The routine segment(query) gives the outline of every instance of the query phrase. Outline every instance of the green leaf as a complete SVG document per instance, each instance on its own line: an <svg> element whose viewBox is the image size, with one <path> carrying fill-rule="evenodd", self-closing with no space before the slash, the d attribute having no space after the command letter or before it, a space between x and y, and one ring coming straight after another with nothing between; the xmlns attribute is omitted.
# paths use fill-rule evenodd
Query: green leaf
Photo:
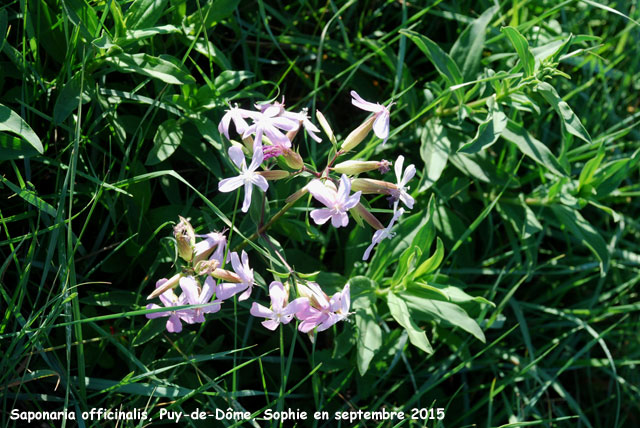
<svg viewBox="0 0 640 428"><path fill-rule="evenodd" d="M29 125L15 112L4 105L0 104L0 131L9 131L19 136L27 141L38 153L42 154L44 151L41 141ZM8 148L12 146L8 145L3 148Z"/></svg>
<svg viewBox="0 0 640 428"><path fill-rule="evenodd" d="M429 292L417 289L411 289L399 294L406 303L406 308L411 309L411 316L420 320L437 320L445 324L458 327L471 334L481 341L485 343L485 338L484 334L476 321L469 316L464 309L454 303L430 298Z"/></svg>
<svg viewBox="0 0 640 428"><path fill-rule="evenodd" d="M80 100L83 104L91 101L91 97L87 89L86 80L84 89L81 86L81 82L82 78L81 71L78 71L69 82L68 81L60 92L56 101L53 112L53 119L55 124L60 124L73 112L78 108Z"/></svg>
<svg viewBox="0 0 640 428"><path fill-rule="evenodd" d="M585 219L582 216L578 210L567 207L563 205L556 204L550 207L553 212L561 224L566 226L570 233L575 237L583 244L589 248L599 261L600 271L601 276L604 277L608 271L610 260L610 255L605 241L595 228Z"/></svg>
<svg viewBox="0 0 640 428"><path fill-rule="evenodd" d="M427 37L414 31L404 29L399 32L406 36L417 45L420 50L426 55L430 62L434 65L436 69L447 81L450 86L456 85L462 83L463 81L462 75L458 67L451 57L446 53L434 42Z"/></svg>
<svg viewBox="0 0 640 428"><path fill-rule="evenodd" d="M464 79L468 80L473 78L476 74L479 67L482 54L484 48L486 29L493 16L499 8L497 5L488 9L468 26L462 33L456 41L450 51L450 56L457 64L462 73Z"/></svg>
<svg viewBox="0 0 640 428"><path fill-rule="evenodd" d="M562 121L565 130L569 133L579 138L588 143L591 143L591 138L589 134L583 126L579 119L566 102L560 97L555 89L549 84L545 82L539 82L536 89L554 109Z"/></svg>
<svg viewBox="0 0 640 428"><path fill-rule="evenodd" d="M214 85L217 91L221 94L234 89L240 85L242 81L253 77L255 75L248 71L242 71L226 70L216 77L214 81Z"/></svg>
<svg viewBox="0 0 640 428"><path fill-rule="evenodd" d="M26 202L34 206L39 210L44 212L52 216L52 217L56 217L56 209L51 205L39 197L35 191L30 189L22 188L17 186L5 178L0 176L0 182L6 185L12 191Z"/></svg>
<svg viewBox="0 0 640 428"><path fill-rule="evenodd" d="M519 235L522 240L526 239L543 230L542 226L529 206L521 198L519 205L515 203L500 203L497 205L499 213L502 215L503 219L507 220L512 225L514 229Z"/></svg>
<svg viewBox="0 0 640 428"><path fill-rule="evenodd" d="M154 165L163 161L173 154L174 152L179 146L183 138L183 131L175 119L170 119L160 124L154 137L154 146L150 151L145 162L145 165Z"/></svg>
<svg viewBox="0 0 640 428"><path fill-rule="evenodd" d="M126 27L132 29L139 29L153 27L163 14L169 0L135 0L128 9L124 21Z"/></svg>
<svg viewBox="0 0 640 428"><path fill-rule="evenodd" d="M496 106L496 108L489 111L485 120L481 122L473 139L461 147L457 152L470 153L475 153L484 150L494 144L498 139L506 127L508 119L506 115Z"/></svg>
<svg viewBox="0 0 640 428"><path fill-rule="evenodd" d="M377 320L375 307L376 297L372 291L366 294L362 294L353 301L352 308L355 313L355 322L357 334L357 364L360 375L364 375L368 369L370 363L382 344L382 331Z"/></svg>
<svg viewBox="0 0 640 428"><path fill-rule="evenodd" d="M218 22L231 16L240 3L240 0L216 0L212 2L209 2L191 15L186 18L186 22L191 26L197 26L204 25L204 28L209 28Z"/></svg>
<svg viewBox="0 0 640 428"><path fill-rule="evenodd" d="M433 353L433 349L424 331L419 328L409 315L409 311L407 305L404 300L390 291L387 295L387 301L391 315L407 332L411 343L420 349L429 354Z"/></svg>
<svg viewBox="0 0 640 428"><path fill-rule="evenodd" d="M422 131L420 155L425 164L424 182L420 190L424 191L431 187L440 177L446 166L451 149L451 142L447 136L446 129L442 124L439 118L436 117L428 121Z"/></svg>
<svg viewBox="0 0 640 428"><path fill-rule="evenodd" d="M579 178L578 191L579 191L585 186L591 183L596 172L604 159L605 155L604 148L604 144L601 144L598 149L597 155L591 159L586 162L580 174Z"/></svg>
<svg viewBox="0 0 640 428"><path fill-rule="evenodd" d="M505 27L502 27L501 31L505 34L515 48L521 63L524 69L525 77L533 76L535 71L535 59L529 48L529 45L526 39L521 35L517 29L509 26Z"/></svg>
<svg viewBox="0 0 640 428"><path fill-rule="evenodd" d="M31 157L40 154L33 146L23 139L9 135L11 134L0 133L0 161L15 159L22 159Z"/></svg>
<svg viewBox="0 0 640 428"><path fill-rule="evenodd" d="M105 62L112 65L119 71L124 73L128 73L132 72L158 79L169 84L184 84L195 83L195 79L182 67L175 65L175 63L163 58L151 56L143 53L135 54L122 53L106 58Z"/></svg>
<svg viewBox="0 0 640 428"><path fill-rule="evenodd" d="M414 272L412 276L413 279L416 279L431 273L437 269L441 263L444 257L444 247L441 239L437 237L436 245L436 249L433 255L423 262Z"/></svg>
<svg viewBox="0 0 640 428"><path fill-rule="evenodd" d="M566 172L560 162L544 144L530 135L522 126L509 119L507 126L502 133L502 137L515 144L521 152L535 161L539 164L556 174L562 176L566 176Z"/></svg>

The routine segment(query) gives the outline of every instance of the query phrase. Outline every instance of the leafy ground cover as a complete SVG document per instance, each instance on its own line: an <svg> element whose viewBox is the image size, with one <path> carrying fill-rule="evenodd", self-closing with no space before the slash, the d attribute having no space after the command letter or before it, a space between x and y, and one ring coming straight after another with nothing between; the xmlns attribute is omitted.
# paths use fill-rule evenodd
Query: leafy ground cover
<svg viewBox="0 0 640 428"><path fill-rule="evenodd" d="M553 426L618 427L638 425L640 340L637 283L640 279L639 213L640 13L633 2L551 1L476 2L334 1L265 2L160 0L36 0L4 2L0 9L0 351L2 426L24 426L26 412L61 412L32 422L49 426L105 426L106 410L132 412L120 425L173 424L239 426ZM189 219L196 235L223 232L229 251L247 252L255 282L249 299L229 295L202 323L183 322L180 333L167 331L164 319L147 319L159 310L146 308L157 281L176 274L209 276L180 246L179 216ZM307 111L323 143L304 130L290 138L298 155L275 151L269 139L259 148L237 132L225 137L220 121L233 105L256 112L253 104L281 102L290 112ZM293 298L314 294L314 282L330 297L350 290L350 304L340 322L303 333L301 315L273 331L263 327L252 304L268 306L271 281L280 281ZM317 223L324 186L293 201L289 197L313 179L341 183L343 171L353 195L361 191L362 211L350 210L346 227ZM247 163L262 150L272 157L261 164L280 175L270 177L266 193L255 187L245 210L242 189L219 192L220 181L239 175L240 157ZM377 125L352 100L351 90L372 104ZM357 172L342 164L346 160L377 161L376 168ZM376 229L386 236L363 261ZM232 256L226 253L215 267L232 272ZM284 411L290 420L264 420L271 413ZM366 136L357 141L352 131L365 123ZM377 419L356 412L397 412ZM191 416L195 410L211 414L207 420ZM197 310L192 301L182 301L187 311Z"/></svg>

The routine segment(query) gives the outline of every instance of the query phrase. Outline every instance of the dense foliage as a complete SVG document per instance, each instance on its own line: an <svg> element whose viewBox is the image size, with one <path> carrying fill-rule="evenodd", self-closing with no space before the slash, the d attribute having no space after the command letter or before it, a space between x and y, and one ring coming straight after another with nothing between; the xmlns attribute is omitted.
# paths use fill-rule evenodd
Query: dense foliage
<svg viewBox="0 0 640 428"><path fill-rule="evenodd" d="M632 2L563 1L357 1L241 2L237 0L15 0L0 5L0 397L3 426L21 426L10 411L70 411L78 415L96 408L147 411L149 418L167 420L166 412L231 410L252 416L219 421L225 425L262 424L265 410L329 411L331 420L295 417L301 426L336 426L335 412L384 409L412 416L413 409L444 409L445 419L417 412L417 420L393 421L406 426L562 426L617 427L638 425L640 338L637 283L640 279L639 167L640 155L640 11ZM251 300L229 299L203 323L185 326L180 333L167 333L164 321L146 318L148 297L159 278L168 278L183 267L173 229L180 217L189 218L197 234L224 231L230 251L248 251L256 281ZM407 191L415 201L366 260L362 260L375 229L359 218L340 228L315 223L309 213L321 206L308 194L292 203L286 199L336 161L398 161L399 156L418 170ZM288 172L264 193L254 190L247 214L241 210L242 192L218 192L219 181L239 173L227 151L233 143L219 132L219 123L229 106L282 101L291 112L307 108L312 121L323 129L321 144L300 130L294 142L305 168L275 158L268 165ZM249 313L253 300L268 306L268 285L275 280L287 284L318 282L329 296L350 286L352 315L311 337L298 331L295 320L271 332ZM351 105L352 89L367 100L385 105L391 116L388 142L373 133L343 154L344 140L370 116ZM382 194L367 197L364 207L386 227L396 210ZM392 422L356 420L342 426L389 426ZM396 182L376 169L356 176ZM105 421L86 419L83 426L103 426ZM207 427L211 422L186 419L188 424ZM319 109L333 131L317 121ZM144 426L140 417L125 426Z"/></svg>

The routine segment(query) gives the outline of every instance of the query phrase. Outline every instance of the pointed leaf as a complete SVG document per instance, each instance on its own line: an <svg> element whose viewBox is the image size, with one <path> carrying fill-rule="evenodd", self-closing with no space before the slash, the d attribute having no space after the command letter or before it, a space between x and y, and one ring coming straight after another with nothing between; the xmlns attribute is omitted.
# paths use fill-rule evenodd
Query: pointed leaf
<svg viewBox="0 0 640 428"><path fill-rule="evenodd" d="M561 176L566 176L566 172L560 162L544 144L530 135L522 126L509 119L507 126L502 133L502 137L515 144L520 150L524 154L554 173Z"/></svg>
<svg viewBox="0 0 640 428"><path fill-rule="evenodd" d="M484 45L487 27L493 16L499 8L497 5L488 9L465 29L456 41L451 49L450 54L451 58L457 63L462 73L464 79L470 79L475 76L479 67Z"/></svg>
<svg viewBox="0 0 640 428"><path fill-rule="evenodd" d="M4 105L0 104L0 131L8 131L17 135L24 139L41 154L45 151L44 150L41 141L29 125L15 112Z"/></svg>
<svg viewBox="0 0 640 428"><path fill-rule="evenodd" d="M566 102L560 97L555 89L551 85L546 82L540 82L537 86L537 90L554 109L560 118L566 131L588 143L591 143L591 137L582 124L577 116Z"/></svg>
<svg viewBox="0 0 640 428"><path fill-rule="evenodd" d="M518 30L512 27L503 27L501 30L507 37L515 48L521 63L524 69L525 77L533 76L535 69L535 60L533 55L530 50L529 45L525 37L520 34Z"/></svg>
<svg viewBox="0 0 640 428"><path fill-rule="evenodd" d="M426 333L417 326L415 322L411 319L407 305L403 299L391 292L387 294L387 301L389 308L391 314L398 324L405 328L408 334L410 342L415 346L429 354L433 353L433 349L426 336Z"/></svg>

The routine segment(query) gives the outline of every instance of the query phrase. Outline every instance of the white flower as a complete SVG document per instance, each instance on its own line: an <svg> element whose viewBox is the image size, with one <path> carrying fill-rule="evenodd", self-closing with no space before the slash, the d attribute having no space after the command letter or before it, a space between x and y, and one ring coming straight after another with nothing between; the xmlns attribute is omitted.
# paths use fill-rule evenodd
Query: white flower
<svg viewBox="0 0 640 428"><path fill-rule="evenodd" d="M244 154L240 148L233 146L229 148L229 155L233 162L240 168L241 172L238 176L221 180L218 187L220 192L230 192L244 185L245 190L244 199L242 207L242 212L247 212L250 206L252 190L253 185L258 186L264 193L268 188L268 183L266 179L255 172L259 167L263 160L262 146L258 147L254 146L254 151L251 164L247 168Z"/></svg>
<svg viewBox="0 0 640 428"><path fill-rule="evenodd" d="M297 130L300 125L296 120L283 116L284 110L284 104L276 102L277 103L256 106L261 109L260 113L256 113L251 117L255 122L244 131L243 138L245 138L252 134L255 134L254 147L262 145L262 136L265 135L268 137L272 144L283 147L290 148L292 143L282 131L290 131Z"/></svg>
<svg viewBox="0 0 640 428"><path fill-rule="evenodd" d="M334 227L348 226L348 218L347 211L357 205L360 199L361 192L359 191L350 196L349 195L351 188L351 182L344 173L340 181L340 185L337 192L326 186L319 180L312 180L307 187L308 191L312 194L314 198L324 204L327 208L313 210L310 215L315 222L320 225L326 223L330 218Z"/></svg>
<svg viewBox="0 0 640 428"><path fill-rule="evenodd" d="M254 282L253 269L250 268L247 254L243 249L242 254L242 263L236 251L230 254L231 263L235 272L240 278L242 282L238 283L222 283L217 286L216 293L216 299L220 300L224 300L243 291L238 300L245 300L250 296Z"/></svg>
<svg viewBox="0 0 640 428"><path fill-rule="evenodd" d="M387 141L389 134L389 129L390 113L388 108L378 103L372 103L365 100L352 90L350 93L352 97L352 104L361 109L374 113L373 131L377 137L383 139L383 145Z"/></svg>
<svg viewBox="0 0 640 428"><path fill-rule="evenodd" d="M270 330L275 330L279 324L288 324L293 318L295 313L299 311L304 303L308 301L305 297L298 298L287 304L288 294L281 282L277 281L273 281L269 287L269 292L271 303L271 309L255 302L251 305L250 312L254 317L268 318L262 322L263 326Z"/></svg>
<svg viewBox="0 0 640 428"><path fill-rule="evenodd" d="M198 281L192 276L180 278L180 286L184 292L181 296L186 296L186 300L188 304L195 305L207 304L209 305L199 308L193 309L191 314L193 322L200 323L205 322L204 313L214 313L219 311L221 306L219 300L210 301L216 284L212 277L208 276L207 277L202 288L200 288Z"/></svg>
<svg viewBox="0 0 640 428"><path fill-rule="evenodd" d="M245 118L250 117L254 117L257 113L246 110L239 108L235 105L227 110L225 114L222 118L219 124L218 129L220 133L224 135L228 139L230 139L229 134L229 130L230 122L233 121L237 133L241 135L244 133L249 126L245 119Z"/></svg>
<svg viewBox="0 0 640 428"><path fill-rule="evenodd" d="M386 228L378 230L373 234L372 242L365 251L363 256L363 260L367 260L369 257L373 247L385 239L391 239L395 234L391 230L394 224L397 220L405 211L401 208L399 210L395 211L392 220Z"/></svg>
<svg viewBox="0 0 640 428"><path fill-rule="evenodd" d="M400 154L395 163L394 168L397 180L397 189L391 190L391 196L394 202L394 211L397 211L398 201L402 201L407 208L412 209L414 204L414 199L408 193L409 188L407 184L414 176L416 172L416 168L413 164L409 165L404 171L402 169L404 161L404 157Z"/></svg>

